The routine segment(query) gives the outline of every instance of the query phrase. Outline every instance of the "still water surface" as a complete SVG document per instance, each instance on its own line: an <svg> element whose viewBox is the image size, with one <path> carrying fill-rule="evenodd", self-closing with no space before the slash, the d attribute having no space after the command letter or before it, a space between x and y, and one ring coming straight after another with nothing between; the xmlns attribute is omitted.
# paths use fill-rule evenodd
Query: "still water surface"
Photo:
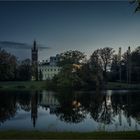
<svg viewBox="0 0 140 140"><path fill-rule="evenodd" d="M78 91L80 92L70 92L66 91L57 93L51 91L47 91L0 91L0 130L29 130L52 131L78 131L82 132L95 131L117 131L136 130L140 130L140 91L125 91L127 90L119 91L115 90L115 91L111 90L99 92L95 91L84 92Z"/></svg>

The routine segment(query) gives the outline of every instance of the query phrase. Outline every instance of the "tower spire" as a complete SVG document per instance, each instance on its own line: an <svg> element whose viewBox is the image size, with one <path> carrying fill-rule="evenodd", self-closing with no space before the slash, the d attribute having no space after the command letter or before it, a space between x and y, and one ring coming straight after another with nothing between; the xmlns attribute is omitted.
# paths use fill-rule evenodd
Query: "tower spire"
<svg viewBox="0 0 140 140"><path fill-rule="evenodd" d="M31 49L32 63L32 80L38 80L38 49L36 43L37 45L36 40L34 40L32 49Z"/></svg>
<svg viewBox="0 0 140 140"><path fill-rule="evenodd" d="M36 40L34 40L33 44L33 48L36 49Z"/></svg>

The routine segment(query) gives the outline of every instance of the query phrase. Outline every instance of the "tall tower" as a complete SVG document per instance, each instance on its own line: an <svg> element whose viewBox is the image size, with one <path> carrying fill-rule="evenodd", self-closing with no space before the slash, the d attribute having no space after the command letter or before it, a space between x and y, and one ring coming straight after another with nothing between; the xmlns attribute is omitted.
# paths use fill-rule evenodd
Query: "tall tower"
<svg viewBox="0 0 140 140"><path fill-rule="evenodd" d="M36 41L34 40L32 49L31 50L31 55L32 59L31 57L32 61L32 80L38 80L38 49L36 43Z"/></svg>
<svg viewBox="0 0 140 140"><path fill-rule="evenodd" d="M119 49L118 56L119 68L119 79L121 83L121 76L122 78L121 73L121 46Z"/></svg>
<svg viewBox="0 0 140 140"><path fill-rule="evenodd" d="M32 50L32 63L37 63L38 59L38 50L36 45L36 41L34 39Z"/></svg>
<svg viewBox="0 0 140 140"><path fill-rule="evenodd" d="M129 45L127 52L127 83L129 83L130 85L131 81L131 49Z"/></svg>

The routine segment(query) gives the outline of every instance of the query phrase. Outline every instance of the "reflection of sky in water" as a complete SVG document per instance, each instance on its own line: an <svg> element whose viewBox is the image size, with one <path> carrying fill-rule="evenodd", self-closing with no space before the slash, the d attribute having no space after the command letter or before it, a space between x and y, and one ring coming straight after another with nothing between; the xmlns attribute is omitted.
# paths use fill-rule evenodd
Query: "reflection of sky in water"
<svg viewBox="0 0 140 140"><path fill-rule="evenodd" d="M60 121L56 116L55 114L51 115L50 116L49 111L47 111L41 107L39 107L38 112L38 118L36 124L36 128L33 128L33 125L31 121L31 112L26 112L22 110L19 113L18 111L16 115L13 119L6 121L1 127L0 125L0 130L4 130L6 129L10 130L12 129L29 130L56 131L105 131L116 131L135 130L140 130L140 125L138 125L136 121L134 119L130 118L131 120L131 125L130 127L126 119L123 114L121 114L122 120L122 125L120 125L119 120L119 115L116 116L112 119L114 119L113 124L106 125L102 123L98 123L91 118L90 114L87 114L86 119L83 121L77 124L65 123L64 121ZM135 125L137 124L137 126Z"/></svg>
<svg viewBox="0 0 140 140"><path fill-rule="evenodd" d="M87 131L117 131L136 130L140 130L140 126L134 118L130 117L125 117L127 116L123 110L120 111L119 114L113 115L111 112L112 118L112 123L108 124L101 123L101 121L99 122L95 121L91 116L90 113L87 113L85 119L79 123L66 123L65 121L61 121L55 114L56 113L50 113L50 108L48 107L43 106L39 105L38 107L37 114L37 118L35 128L33 126L33 121L31 117L31 111L27 111L29 112L23 110L19 107L14 117L6 121L0 125L0 130L15 130L13 129L22 130L32 130L51 131L82 131L80 132ZM112 93L113 92L109 91L106 98L107 100L107 107L108 105L111 109L112 108L111 103L111 97ZM49 99L48 94L50 97L50 93L48 93L47 96ZM51 101L54 101L52 98ZM112 112L112 109L109 110ZM42 103L41 100L40 103ZM99 114L100 115L101 111Z"/></svg>

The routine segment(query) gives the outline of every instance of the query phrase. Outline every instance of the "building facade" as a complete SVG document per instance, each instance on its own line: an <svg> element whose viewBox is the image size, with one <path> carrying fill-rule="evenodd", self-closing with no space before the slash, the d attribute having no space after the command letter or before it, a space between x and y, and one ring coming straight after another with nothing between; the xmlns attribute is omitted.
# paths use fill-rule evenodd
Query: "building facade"
<svg viewBox="0 0 140 140"><path fill-rule="evenodd" d="M38 61L38 50L37 45L35 40L33 43L33 48L32 46L31 53L32 67L32 71L31 80L44 80L51 79L60 72L61 68L61 66L60 68L57 64L59 60L59 56L58 54L55 56L51 56L49 62L48 61L44 61L40 63Z"/></svg>
<svg viewBox="0 0 140 140"><path fill-rule="evenodd" d="M45 65L40 65L38 66L39 76L41 72L42 76L42 80L46 80L51 79L60 72L61 69L62 68L54 65L49 65L45 64L47 65L43 64Z"/></svg>
<svg viewBox="0 0 140 140"><path fill-rule="evenodd" d="M61 67L58 66L59 55L55 55L57 56L51 56L49 62L48 61L44 61L41 63L39 63L38 67L38 71L39 77L40 77L40 74L42 78L39 78L40 80L46 80L51 79L61 71Z"/></svg>

